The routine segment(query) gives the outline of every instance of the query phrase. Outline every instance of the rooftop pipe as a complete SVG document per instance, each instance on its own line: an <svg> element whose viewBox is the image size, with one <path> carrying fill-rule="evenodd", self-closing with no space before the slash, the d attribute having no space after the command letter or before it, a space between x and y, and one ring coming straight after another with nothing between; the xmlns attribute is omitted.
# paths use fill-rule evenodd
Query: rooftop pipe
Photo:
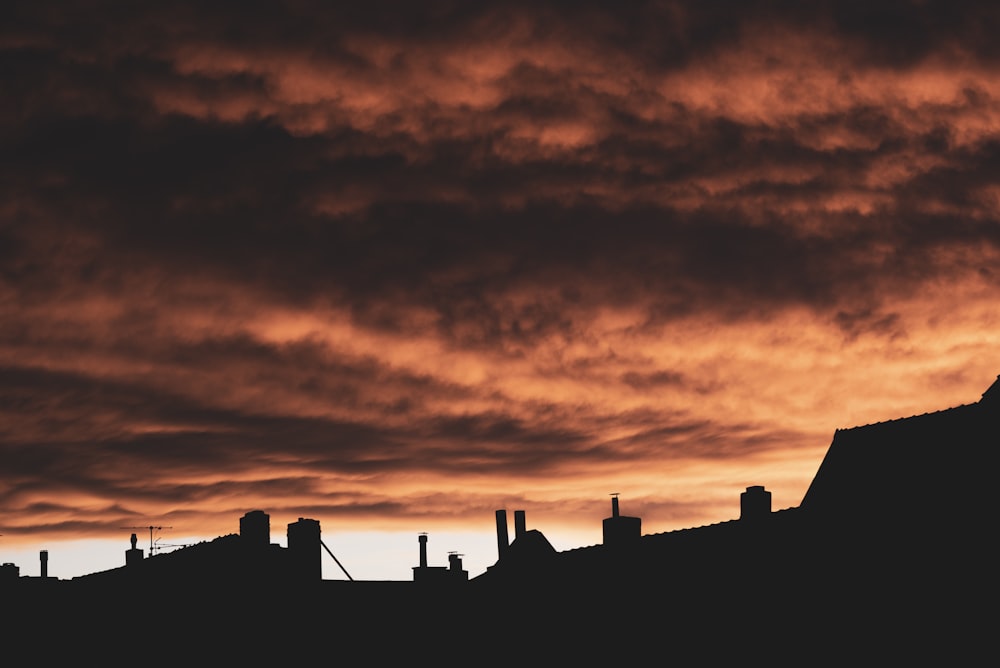
<svg viewBox="0 0 1000 668"><path fill-rule="evenodd" d="M526 532L525 510L514 510L515 536L515 540L523 536Z"/></svg>
<svg viewBox="0 0 1000 668"><path fill-rule="evenodd" d="M420 568L425 568L428 566L427 557L427 545L428 537L426 533L422 533L418 536L419 544L419 564Z"/></svg>
<svg viewBox="0 0 1000 668"><path fill-rule="evenodd" d="M508 527L506 510L502 509L495 511L496 517L496 521L498 548L498 558L503 559L507 552L509 547Z"/></svg>

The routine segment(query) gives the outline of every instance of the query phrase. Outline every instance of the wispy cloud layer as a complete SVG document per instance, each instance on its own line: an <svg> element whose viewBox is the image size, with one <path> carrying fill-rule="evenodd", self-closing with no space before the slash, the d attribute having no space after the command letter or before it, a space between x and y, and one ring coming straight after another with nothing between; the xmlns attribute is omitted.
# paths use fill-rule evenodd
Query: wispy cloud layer
<svg viewBox="0 0 1000 668"><path fill-rule="evenodd" d="M651 532L734 517L742 487L765 483L779 506L797 505L835 429L975 401L997 374L1000 223L997 11L985 3L496 3L369 3L348 9L329 3L61 3L59 8L12 1L0 21L0 71L9 103L0 107L0 520L5 536L104 536L155 515L213 535L254 507L346 526L490 526L493 509L516 503L565 522L594 522L612 488L633 501Z"/></svg>

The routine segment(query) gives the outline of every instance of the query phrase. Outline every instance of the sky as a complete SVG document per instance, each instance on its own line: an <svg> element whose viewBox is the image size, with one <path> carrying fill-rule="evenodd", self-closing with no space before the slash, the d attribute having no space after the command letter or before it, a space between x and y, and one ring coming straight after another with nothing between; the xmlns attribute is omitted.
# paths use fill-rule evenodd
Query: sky
<svg viewBox="0 0 1000 668"><path fill-rule="evenodd" d="M49 574L63 578L123 565L131 527L138 527L139 547L176 545L237 532L240 515L259 508L271 515L272 540L284 544L285 525L302 516L320 520L325 542L355 579L409 579L418 557L417 533L427 532L431 566L459 551L473 577L497 560L494 510L518 510L560 550L599 543L612 492L648 534L736 519L744 487L764 484L775 509L798 506L837 429L973 403L1000 374L1000 9L983 2L363 2L8 2L0 12L0 559L37 576L39 549L49 549ZM343 577L330 560L323 577Z"/></svg>

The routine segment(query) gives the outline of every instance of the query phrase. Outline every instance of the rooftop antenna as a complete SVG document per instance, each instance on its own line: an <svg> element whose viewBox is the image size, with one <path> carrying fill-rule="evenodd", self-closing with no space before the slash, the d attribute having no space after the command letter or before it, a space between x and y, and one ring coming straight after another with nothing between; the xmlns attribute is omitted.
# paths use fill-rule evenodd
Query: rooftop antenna
<svg viewBox="0 0 1000 668"><path fill-rule="evenodd" d="M192 545L192 543L185 543L175 544L165 543L161 543L159 538L157 538L156 545L157 549L161 550L165 548L183 548L188 547Z"/></svg>
<svg viewBox="0 0 1000 668"><path fill-rule="evenodd" d="M125 529L136 530L145 529L149 531L150 539L150 544L149 553L151 557L154 553L154 550L158 547L154 539L153 532L165 529L171 529L174 527L166 526L158 526L151 525L147 526L140 526L120 527L118 528Z"/></svg>

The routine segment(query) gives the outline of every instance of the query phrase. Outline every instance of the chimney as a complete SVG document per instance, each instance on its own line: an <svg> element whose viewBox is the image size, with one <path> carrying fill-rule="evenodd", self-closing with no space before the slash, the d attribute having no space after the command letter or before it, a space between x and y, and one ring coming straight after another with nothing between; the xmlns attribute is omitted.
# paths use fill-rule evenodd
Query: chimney
<svg viewBox="0 0 1000 668"><path fill-rule="evenodd" d="M239 521L240 534L243 544L252 548L268 548L270 545L270 519L268 514L261 510L254 510L248 512L241 517Z"/></svg>
<svg viewBox="0 0 1000 668"><path fill-rule="evenodd" d="M515 541L526 533L525 510L515 510L514 513L515 535Z"/></svg>
<svg viewBox="0 0 1000 668"><path fill-rule="evenodd" d="M132 565L142 561L143 557L143 551L137 547L137 535L133 532L130 537L130 542L131 548L126 551L126 565Z"/></svg>
<svg viewBox="0 0 1000 668"><path fill-rule="evenodd" d="M464 581L468 581L468 572L463 569L461 556L463 555L454 552L450 552L448 557L449 563L448 577L452 580Z"/></svg>
<svg viewBox="0 0 1000 668"><path fill-rule="evenodd" d="M48 550L41 550L39 554L40 558L40 568L41 578L47 578L48 576L47 568L48 558Z"/></svg>
<svg viewBox="0 0 1000 668"><path fill-rule="evenodd" d="M498 559L503 559L507 552L509 545L507 518L506 510L501 509L496 511L496 523L498 547Z"/></svg>
<svg viewBox="0 0 1000 668"><path fill-rule="evenodd" d="M320 524L318 520L300 517L296 522L287 524L287 551L290 570L289 575L297 579L305 581L322 581L322 552Z"/></svg>
<svg viewBox="0 0 1000 668"><path fill-rule="evenodd" d="M612 501L612 516L603 520L603 543L610 546L625 545L631 545L641 537L641 518L624 516L620 516L619 493L611 493Z"/></svg>
<svg viewBox="0 0 1000 668"><path fill-rule="evenodd" d="M745 492L741 493L741 511L740 520L755 520L768 516L771 511L771 492L765 490L764 486L757 485L747 487Z"/></svg>
<svg viewBox="0 0 1000 668"><path fill-rule="evenodd" d="M428 537L426 533L422 533L418 535L419 547L419 568L427 568L428 564L427 557L427 543Z"/></svg>

